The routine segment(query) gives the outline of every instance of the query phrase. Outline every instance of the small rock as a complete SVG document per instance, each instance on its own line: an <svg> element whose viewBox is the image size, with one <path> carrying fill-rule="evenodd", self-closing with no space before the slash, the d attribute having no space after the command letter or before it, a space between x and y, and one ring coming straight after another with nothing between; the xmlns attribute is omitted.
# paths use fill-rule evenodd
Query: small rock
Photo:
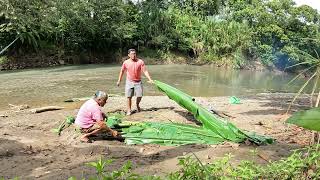
<svg viewBox="0 0 320 180"><path fill-rule="evenodd" d="M207 159L211 159L211 158L208 154L206 157Z"/></svg>
<svg viewBox="0 0 320 180"><path fill-rule="evenodd" d="M183 156L185 156L187 153L188 152L183 152Z"/></svg>
<svg viewBox="0 0 320 180"><path fill-rule="evenodd" d="M140 148L139 152L142 153L143 153L145 149L144 148Z"/></svg>
<svg viewBox="0 0 320 180"><path fill-rule="evenodd" d="M252 144L249 140L245 140L245 142L244 143L248 146Z"/></svg>
<svg viewBox="0 0 320 180"><path fill-rule="evenodd" d="M260 120L259 122L254 124L255 125L259 125L260 126L264 125Z"/></svg>

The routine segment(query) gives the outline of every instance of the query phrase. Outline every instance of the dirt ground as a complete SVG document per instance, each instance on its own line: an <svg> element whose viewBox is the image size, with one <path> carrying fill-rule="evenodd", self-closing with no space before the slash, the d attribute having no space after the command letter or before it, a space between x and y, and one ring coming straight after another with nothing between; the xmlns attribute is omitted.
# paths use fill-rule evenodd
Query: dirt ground
<svg viewBox="0 0 320 180"><path fill-rule="evenodd" d="M79 178L93 176L95 172L94 168L88 167L85 163L97 160L101 157L115 160L107 169L112 170L119 168L127 161L132 161L134 172L146 175L158 175L162 176L168 173L179 169L178 158L195 154L205 163L209 163L230 153L233 155L232 162L236 163L242 160L253 160L259 163L265 163L269 160L276 160L289 155L295 149L307 145L312 133L302 130L290 125L285 124L280 115L285 112L292 98L291 94L260 94L249 97L240 97L242 104L236 105L229 104L228 97L195 98L197 102L207 107L212 107L235 117L229 120L239 128L270 136L276 139L275 143L270 145L258 146L246 144L238 144L226 142L218 145L191 145L172 147L153 145L126 145L122 142L113 140L97 139L91 144L80 143L77 134L72 126L64 130L60 136L52 132L67 115L75 115L82 102L68 103L60 103L66 108L63 110L51 111L35 114L29 113L28 109L24 110L8 110L0 112L0 159L0 177L8 178L19 177L23 179L66 179L71 176ZM143 98L141 105L143 111L124 118L125 120L136 121L157 121L168 122L172 121L187 124L195 124L194 118L166 96L149 96ZM125 97L110 97L104 109L105 113L125 109ZM306 108L309 100L305 98L297 101L293 107L293 111ZM253 151L258 152L254 156Z"/></svg>

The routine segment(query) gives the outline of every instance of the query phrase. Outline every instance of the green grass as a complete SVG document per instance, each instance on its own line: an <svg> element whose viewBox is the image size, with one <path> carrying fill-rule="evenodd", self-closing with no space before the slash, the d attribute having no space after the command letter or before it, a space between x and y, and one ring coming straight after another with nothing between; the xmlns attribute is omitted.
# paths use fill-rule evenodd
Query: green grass
<svg viewBox="0 0 320 180"><path fill-rule="evenodd" d="M169 174L164 177L148 176L144 176L132 173L132 166L131 162L127 162L123 167L118 170L110 172L104 171L105 167L111 164L112 160L103 160L101 159L96 162L86 163L90 166L96 168L97 175L90 178L96 180L101 179L105 180L110 179L155 179L184 180L223 179L298 179L317 179L320 175L320 145L316 145L311 147L300 149L295 151L288 157L277 161L269 162L265 165L260 165L252 161L242 161L237 165L233 165L231 162L232 156L228 155L221 159L207 165L202 164L200 160L195 155L186 157L179 160L180 170ZM76 178L72 177L68 180L76 180ZM257 156L257 153L253 153L252 156Z"/></svg>
<svg viewBox="0 0 320 180"><path fill-rule="evenodd" d="M0 65L4 64L8 62L8 60L7 56L0 56Z"/></svg>

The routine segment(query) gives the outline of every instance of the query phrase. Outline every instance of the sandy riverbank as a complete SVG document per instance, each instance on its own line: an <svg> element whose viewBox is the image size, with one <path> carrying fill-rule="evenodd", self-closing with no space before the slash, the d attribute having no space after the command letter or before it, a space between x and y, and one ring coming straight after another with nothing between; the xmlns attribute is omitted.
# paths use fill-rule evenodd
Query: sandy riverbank
<svg viewBox="0 0 320 180"><path fill-rule="evenodd" d="M114 169L118 168L128 161L133 161L133 171L138 173L160 175L177 170L178 157L187 156L194 152L203 162L208 163L220 158L229 153L234 155L232 161L236 163L240 160L255 160L261 163L265 163L265 158L273 160L288 156L292 150L307 144L311 136L309 131L299 130L286 124L281 120L279 115L285 112L292 98L291 94L261 94L249 97L241 97L242 104L236 105L230 105L227 97L196 98L197 102L207 107L213 107L218 110L225 112L235 117L229 120L239 128L271 136L277 140L275 144L257 147L253 145L226 143L219 145L191 145L176 147L170 147L155 145L148 145L128 146L122 142L98 139L91 144L80 143L73 127L66 128L59 137L50 130L56 127L68 115L75 115L82 102L65 104L66 109L35 114L23 112L6 111L0 113L8 115L8 117L0 117L0 177L11 178L18 176L24 179L66 179L71 176L84 177L95 174L94 169L86 166L86 162L94 161L102 157L115 160L109 168ZM141 106L143 111L124 118L131 121L172 121L187 124L195 124L193 117L166 96L149 96L143 98ZM125 99L121 97L111 97L104 108L105 113L125 109ZM308 104L308 99L302 98L294 105L293 110L306 108ZM252 150L257 148L258 156L253 157Z"/></svg>

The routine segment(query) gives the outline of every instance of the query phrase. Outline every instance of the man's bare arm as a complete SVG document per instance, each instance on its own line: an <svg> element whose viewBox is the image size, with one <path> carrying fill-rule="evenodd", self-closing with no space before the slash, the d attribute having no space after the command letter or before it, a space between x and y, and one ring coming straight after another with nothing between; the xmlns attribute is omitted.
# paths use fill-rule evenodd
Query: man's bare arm
<svg viewBox="0 0 320 180"><path fill-rule="evenodd" d="M97 121L97 122L101 129L105 129L106 131L111 133L112 135L112 136L116 137L118 134L118 132L114 130L113 130L106 125L105 122L106 121L101 120L99 121Z"/></svg>
<svg viewBox="0 0 320 180"><path fill-rule="evenodd" d="M153 83L153 81L150 76L149 72L146 70L143 71L145 75L148 79L149 81L147 82Z"/></svg>
<svg viewBox="0 0 320 180"><path fill-rule="evenodd" d="M119 75L118 81L117 82L117 86L119 86L123 76L124 72L125 71L121 69Z"/></svg>

